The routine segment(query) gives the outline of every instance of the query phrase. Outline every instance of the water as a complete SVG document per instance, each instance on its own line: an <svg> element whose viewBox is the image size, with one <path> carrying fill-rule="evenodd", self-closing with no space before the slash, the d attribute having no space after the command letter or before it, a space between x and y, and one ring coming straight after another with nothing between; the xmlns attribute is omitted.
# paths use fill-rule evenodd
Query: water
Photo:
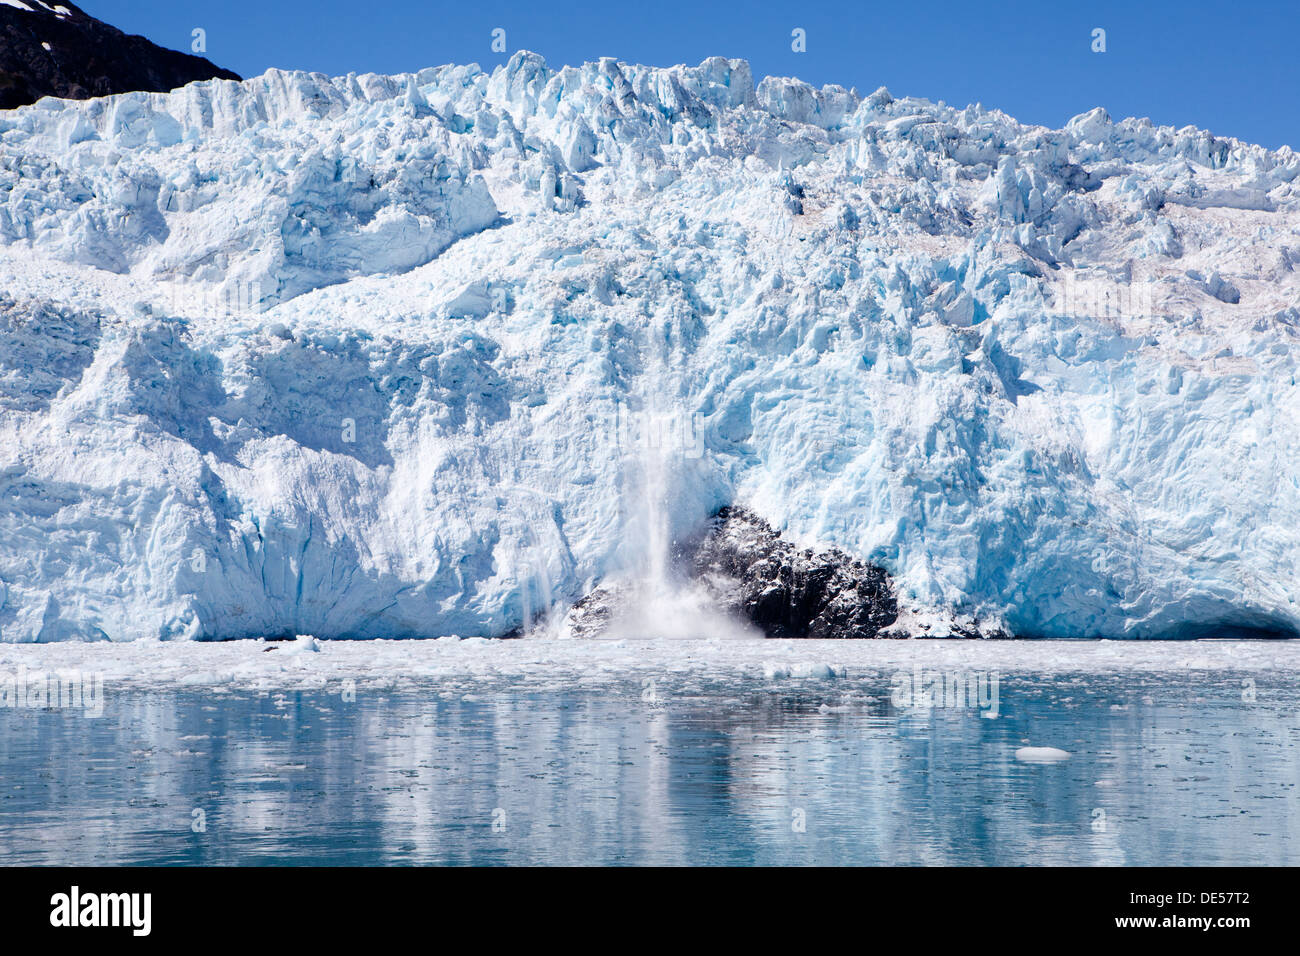
<svg viewBox="0 0 1300 956"><path fill-rule="evenodd" d="M534 686L501 676L387 692L361 686L352 702L330 688L264 692L203 688L139 689L111 693L101 718L89 720L75 710L0 709L0 862L7 864L1093 864L1294 864L1300 861L1300 697L1294 675L1252 673L1249 703L1241 675L1001 674L996 719L975 708L899 709L886 673L869 672L836 680L714 677L700 674ZM1063 747L1071 759L1047 766L1017 762L1014 751L1027 744Z"/></svg>

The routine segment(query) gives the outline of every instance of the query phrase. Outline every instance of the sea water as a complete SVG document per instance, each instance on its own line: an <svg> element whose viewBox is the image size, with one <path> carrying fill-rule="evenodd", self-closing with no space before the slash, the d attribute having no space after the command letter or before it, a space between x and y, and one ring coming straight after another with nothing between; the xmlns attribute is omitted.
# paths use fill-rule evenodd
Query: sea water
<svg viewBox="0 0 1300 956"><path fill-rule="evenodd" d="M734 645L714 645L732 656L725 668L710 666L708 646L684 651L657 666L564 668L566 653L653 662L655 650L530 649L521 640L480 652L531 663L527 668L426 668L408 681L384 681L348 665L321 671L335 647L294 660L255 646L164 653L280 663L274 681L239 671L155 686L110 672L97 717L76 706L0 707L0 864L1075 864L1294 864L1300 861L1300 689L1295 669L1187 667L1156 671L1115 667L1126 650L1078 644L1083 668L1070 669L1068 645L1049 668L1015 670L1016 647L1031 661L1049 659L1026 643L915 652L925 663L907 666L908 648L893 641L884 651L845 649L849 662L801 663L799 642L785 642L776 662L741 668ZM1295 657L1293 646L1255 644L1243 653L1206 649L1218 661ZM1133 652L1149 662L1162 650L1148 645ZM1169 654L1186 659L1189 645L1164 645ZM336 653L362 656L367 650L350 644ZM386 641L381 656L403 653Z"/></svg>

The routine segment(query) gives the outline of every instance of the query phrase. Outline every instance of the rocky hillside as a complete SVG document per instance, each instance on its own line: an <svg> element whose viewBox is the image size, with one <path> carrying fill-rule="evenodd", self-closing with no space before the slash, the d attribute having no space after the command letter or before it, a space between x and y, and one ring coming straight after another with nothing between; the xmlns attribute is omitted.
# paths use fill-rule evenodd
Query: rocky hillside
<svg viewBox="0 0 1300 956"><path fill-rule="evenodd" d="M141 36L127 34L86 14L71 2L47 3L42 0L0 0L0 108L9 109L31 103L45 96L80 99L132 91L168 91L195 81L216 78L239 80L239 76L197 56L162 48Z"/></svg>

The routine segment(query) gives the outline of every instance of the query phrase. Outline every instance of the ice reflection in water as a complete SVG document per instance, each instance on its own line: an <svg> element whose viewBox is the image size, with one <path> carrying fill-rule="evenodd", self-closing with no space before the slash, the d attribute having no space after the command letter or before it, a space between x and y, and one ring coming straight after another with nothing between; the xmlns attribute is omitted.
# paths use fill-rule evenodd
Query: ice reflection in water
<svg viewBox="0 0 1300 956"><path fill-rule="evenodd" d="M1299 861L1300 698L1291 682L1259 680L1258 702L1245 703L1235 677L1181 679L1085 674L1062 679L1003 675L999 718L982 719L974 708L901 712L892 705L888 678L753 680L749 683L617 684L541 692L488 683L469 696L431 686L425 695L360 690L354 703L328 692L254 695L171 692L109 694L104 717L89 721L75 711L0 710L0 863L288 864L456 863L847 864L1294 864ZM1052 766L1018 763L1012 755L1025 744L1063 747L1072 758ZM206 832L195 832L195 809L205 814Z"/></svg>

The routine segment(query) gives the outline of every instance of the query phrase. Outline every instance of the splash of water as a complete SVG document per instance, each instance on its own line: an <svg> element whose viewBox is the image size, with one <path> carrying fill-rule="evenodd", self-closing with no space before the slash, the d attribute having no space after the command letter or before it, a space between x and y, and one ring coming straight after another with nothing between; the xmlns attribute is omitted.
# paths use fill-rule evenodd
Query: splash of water
<svg viewBox="0 0 1300 956"><path fill-rule="evenodd" d="M526 570L531 562L532 572L521 586L526 633L538 637L596 636L608 639L721 639L762 637L755 629L719 610L715 596L674 568L675 533L690 523L678 521L694 481L699 480L699 469L688 467L687 459L700 459L704 452L703 436L674 407L670 397L679 393L672 371L670 336L659 336L661 347L645 349L649 357L643 377L638 407L617 406L612 424L624 453L625 482L622 494L624 522L624 575L604 582L580 604L588 604L576 622L553 606L553 580L545 564L545 551L530 550L529 560L518 565ZM534 602L539 598L549 602L539 610Z"/></svg>
<svg viewBox="0 0 1300 956"><path fill-rule="evenodd" d="M686 579L674 569L673 555L675 524L674 502L685 498L679 485L687 479L686 456L689 445L684 418L664 403L674 393L669 368L667 336L663 350L653 350L646 374L642 420L637 433L629 468L638 478L632 485L639 498L639 519L631 524L632 531L642 542L636 577L626 591L630 601L616 614L607 636L625 638L736 638L757 636L749 627L718 611L715 599L699 584Z"/></svg>

